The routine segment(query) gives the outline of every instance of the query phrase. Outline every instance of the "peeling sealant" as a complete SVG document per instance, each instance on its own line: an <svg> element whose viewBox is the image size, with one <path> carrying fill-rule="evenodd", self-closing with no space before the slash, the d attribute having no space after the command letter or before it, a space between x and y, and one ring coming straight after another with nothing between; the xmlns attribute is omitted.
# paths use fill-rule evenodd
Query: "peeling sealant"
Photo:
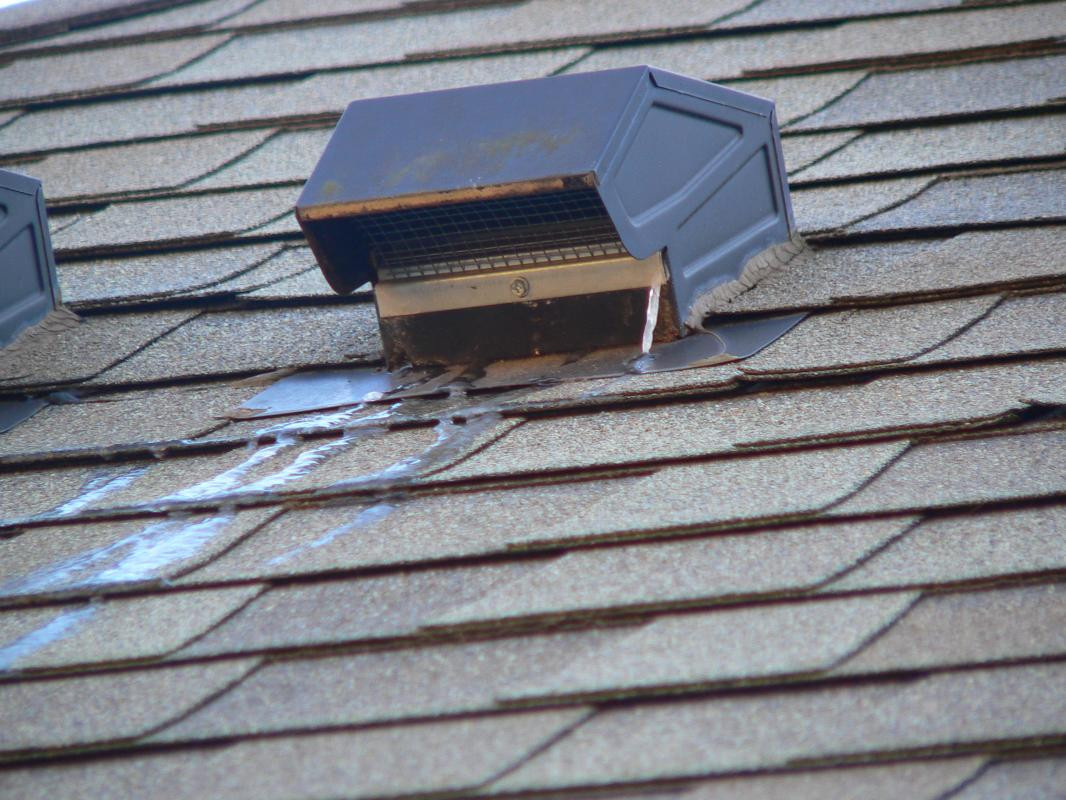
<svg viewBox="0 0 1066 800"><path fill-rule="evenodd" d="M18 638L6 645L0 647L0 672L7 672L12 670L18 662L52 644L70 636L88 619L96 613L96 605L87 605L79 608L65 610L46 624Z"/></svg>
<svg viewBox="0 0 1066 800"><path fill-rule="evenodd" d="M642 354L648 354L652 346L655 328L658 320L661 287L657 284L649 288L645 323L642 336L641 349Z"/></svg>
<svg viewBox="0 0 1066 800"><path fill-rule="evenodd" d="M0 595L23 595L142 581L158 577L170 566L192 557L231 523L235 515L234 511L223 511L205 518L172 518L151 524L136 532L109 544L39 569L26 576L0 586ZM23 536L40 535L29 532Z"/></svg>
<svg viewBox="0 0 1066 800"><path fill-rule="evenodd" d="M249 473L301 441L298 433L311 432L341 428L366 407L362 403L351 408L275 424L258 430L249 445L250 454L242 462L210 478L158 499L154 503L213 500L230 496L278 489L304 476L332 454L343 451L355 441L366 436L366 431L375 429L394 412L398 404L359 420L339 439L326 442L298 455L292 463L275 472L250 482L244 482ZM259 439L274 436L276 441L266 445L259 445Z"/></svg>
<svg viewBox="0 0 1066 800"><path fill-rule="evenodd" d="M288 562L309 551L323 547L358 530L377 524L389 516L397 508L396 504L388 502L379 502L360 511L353 520L330 529L313 541L298 545L271 559L267 562L268 566L277 566Z"/></svg>
<svg viewBox="0 0 1066 800"><path fill-rule="evenodd" d="M116 475L109 471L96 474L89 478L83 486L79 495L67 501L41 517L65 517L74 515L91 506L108 495L127 487L144 474L150 467L146 465L131 468L123 471Z"/></svg>

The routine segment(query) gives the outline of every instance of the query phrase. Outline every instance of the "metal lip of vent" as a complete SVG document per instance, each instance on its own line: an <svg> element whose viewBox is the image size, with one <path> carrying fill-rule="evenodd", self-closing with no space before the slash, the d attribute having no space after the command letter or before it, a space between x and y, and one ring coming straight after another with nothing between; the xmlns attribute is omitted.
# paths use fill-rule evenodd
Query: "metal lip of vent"
<svg viewBox="0 0 1066 800"><path fill-rule="evenodd" d="M0 349L14 341L22 331L39 322L59 305L60 298L41 182L24 175L0 169Z"/></svg>
<svg viewBox="0 0 1066 800"><path fill-rule="evenodd" d="M579 297L591 294L658 287L666 282L666 270L661 255L657 253L646 259L637 260L625 255L604 256L573 260L561 260L551 264L533 264L480 270L469 273L438 275L430 278L378 282L375 293L379 317L392 317L521 302L525 303L568 297Z"/></svg>
<svg viewBox="0 0 1066 800"><path fill-rule="evenodd" d="M500 304L511 307L559 298L578 298L578 285L591 295L661 287L659 337L683 337L702 296L740 277L746 262L767 248L791 240L794 224L773 102L648 66L634 67L355 101L348 106L297 203L296 216L327 280L338 293L347 293L369 281L375 285L382 317ZM527 334L538 324L558 324L557 317L529 309ZM610 323L610 301L594 302L600 322ZM529 281L530 291L511 291L506 278ZM381 325L388 353L395 325ZM618 311L629 315L633 301L627 293ZM495 324L505 318L486 312L482 318ZM459 318L439 317L440 326L454 325ZM464 292L483 298L474 303L460 299ZM580 315L577 301L565 305Z"/></svg>

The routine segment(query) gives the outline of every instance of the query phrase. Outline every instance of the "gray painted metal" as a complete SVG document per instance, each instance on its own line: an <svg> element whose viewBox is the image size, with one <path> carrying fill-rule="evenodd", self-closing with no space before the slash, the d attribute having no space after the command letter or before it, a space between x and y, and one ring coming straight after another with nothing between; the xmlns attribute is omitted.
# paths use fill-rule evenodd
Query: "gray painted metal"
<svg viewBox="0 0 1066 800"><path fill-rule="evenodd" d="M638 260L665 249L673 298L682 319L696 297L739 276L746 261L773 244L787 242L794 225L773 102L652 67L642 66L432 92L355 101L349 105L297 203L297 216L329 282L343 294L375 278L370 241L356 225L360 206L374 201L439 194L445 204L449 192L467 201L474 190L563 179L563 186L584 187L591 183L624 248ZM353 224L346 228L339 222L350 208ZM328 207L335 219L318 219Z"/></svg>
<svg viewBox="0 0 1066 800"><path fill-rule="evenodd" d="M0 399L0 434L12 429L17 425L31 417L48 404L47 398L19 398L17 399Z"/></svg>
<svg viewBox="0 0 1066 800"><path fill-rule="evenodd" d="M7 345L23 330L38 322L59 304L59 291L48 228L42 188L39 180L0 169L0 347Z"/></svg>

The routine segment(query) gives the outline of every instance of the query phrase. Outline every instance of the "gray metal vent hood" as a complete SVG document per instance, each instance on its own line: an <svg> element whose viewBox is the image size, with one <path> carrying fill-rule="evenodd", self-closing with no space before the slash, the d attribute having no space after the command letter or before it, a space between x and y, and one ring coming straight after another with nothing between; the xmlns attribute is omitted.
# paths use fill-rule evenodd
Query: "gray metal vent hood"
<svg viewBox="0 0 1066 800"><path fill-rule="evenodd" d="M0 349L10 343L24 330L45 318L59 304L59 294L41 183L37 180L20 174L0 169Z"/></svg>
<svg viewBox="0 0 1066 800"><path fill-rule="evenodd" d="M373 281L389 362L444 363L584 349L640 341L649 296L659 298L655 339L677 339L700 322L693 314L700 296L739 277L747 260L773 245L790 241L793 222L773 102L698 80L644 66L351 102L298 200L297 217L329 284L341 294Z"/></svg>

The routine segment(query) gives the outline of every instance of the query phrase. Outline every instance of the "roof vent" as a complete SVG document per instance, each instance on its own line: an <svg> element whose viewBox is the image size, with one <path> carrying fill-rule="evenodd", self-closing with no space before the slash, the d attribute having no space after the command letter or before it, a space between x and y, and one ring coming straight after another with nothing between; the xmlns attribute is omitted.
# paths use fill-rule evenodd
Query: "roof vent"
<svg viewBox="0 0 1066 800"><path fill-rule="evenodd" d="M59 294L41 183L36 179L0 169L0 348L12 343L21 332L45 318L59 303Z"/></svg>
<svg viewBox="0 0 1066 800"><path fill-rule="evenodd" d="M675 340L700 326L699 298L740 276L746 262L770 246L790 241L793 222L773 102L647 66L357 101L349 105L299 199L296 215L329 284L343 294L372 281L388 363L457 364L632 344Z"/></svg>

